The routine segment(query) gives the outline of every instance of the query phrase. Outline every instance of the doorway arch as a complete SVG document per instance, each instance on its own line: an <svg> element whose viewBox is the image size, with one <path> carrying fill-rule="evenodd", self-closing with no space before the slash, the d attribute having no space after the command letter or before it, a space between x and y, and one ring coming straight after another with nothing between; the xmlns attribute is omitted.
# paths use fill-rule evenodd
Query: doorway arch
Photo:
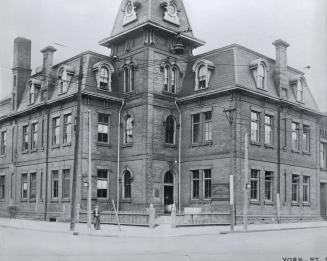
<svg viewBox="0 0 327 261"><path fill-rule="evenodd" d="M170 213L171 211L172 206L174 203L174 174L170 171L169 171L165 173L164 178L164 212L166 213Z"/></svg>

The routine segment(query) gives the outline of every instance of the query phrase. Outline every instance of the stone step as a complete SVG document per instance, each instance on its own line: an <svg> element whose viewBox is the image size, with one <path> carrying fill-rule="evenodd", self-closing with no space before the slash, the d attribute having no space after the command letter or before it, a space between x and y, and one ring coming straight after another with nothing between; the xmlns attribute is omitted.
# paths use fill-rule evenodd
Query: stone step
<svg viewBox="0 0 327 261"><path fill-rule="evenodd" d="M156 223L160 225L161 224L171 224L172 220L171 216L163 215L162 216L158 216L156 219Z"/></svg>

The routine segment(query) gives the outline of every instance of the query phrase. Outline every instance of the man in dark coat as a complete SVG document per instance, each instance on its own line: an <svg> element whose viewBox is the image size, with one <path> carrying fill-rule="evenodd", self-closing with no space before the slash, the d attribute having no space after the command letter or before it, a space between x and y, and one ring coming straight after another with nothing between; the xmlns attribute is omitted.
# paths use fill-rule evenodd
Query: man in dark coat
<svg viewBox="0 0 327 261"><path fill-rule="evenodd" d="M99 206L97 205L95 205L95 207L93 211L94 221L94 229L96 230L100 230L100 215Z"/></svg>

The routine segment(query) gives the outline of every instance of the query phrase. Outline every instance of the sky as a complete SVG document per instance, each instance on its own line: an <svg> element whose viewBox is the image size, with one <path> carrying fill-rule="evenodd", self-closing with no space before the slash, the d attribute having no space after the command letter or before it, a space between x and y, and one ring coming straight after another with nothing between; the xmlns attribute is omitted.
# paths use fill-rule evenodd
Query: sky
<svg viewBox="0 0 327 261"><path fill-rule="evenodd" d="M275 49L271 42L277 39L281 38L290 44L288 51L288 61L289 65L305 72L308 83L314 97L320 109L327 113L327 0L184 0L189 19L195 36L200 39L206 41L206 45L196 50L196 54L231 44L237 43L275 59ZM119 10L120 0L1 0L0 5L0 99L10 95L12 77L11 72L12 62L13 42L15 37L21 36L32 40L32 68L41 65L42 61L41 49L51 44L58 50L55 54L54 62L57 63L86 50L90 50L109 55L109 50L97 44L100 40L110 35L116 14ZM311 69L304 69L309 65ZM58 43L66 47L54 44Z"/></svg>

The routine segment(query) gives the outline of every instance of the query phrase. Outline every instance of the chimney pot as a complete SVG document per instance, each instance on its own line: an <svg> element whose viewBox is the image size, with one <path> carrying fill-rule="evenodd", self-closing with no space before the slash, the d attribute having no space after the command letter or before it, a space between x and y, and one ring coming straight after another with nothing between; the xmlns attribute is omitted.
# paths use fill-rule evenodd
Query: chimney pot
<svg viewBox="0 0 327 261"><path fill-rule="evenodd" d="M43 68L46 73L48 73L51 68L53 64L53 54L58 50L51 46L47 46L41 50L41 53L43 53Z"/></svg>

